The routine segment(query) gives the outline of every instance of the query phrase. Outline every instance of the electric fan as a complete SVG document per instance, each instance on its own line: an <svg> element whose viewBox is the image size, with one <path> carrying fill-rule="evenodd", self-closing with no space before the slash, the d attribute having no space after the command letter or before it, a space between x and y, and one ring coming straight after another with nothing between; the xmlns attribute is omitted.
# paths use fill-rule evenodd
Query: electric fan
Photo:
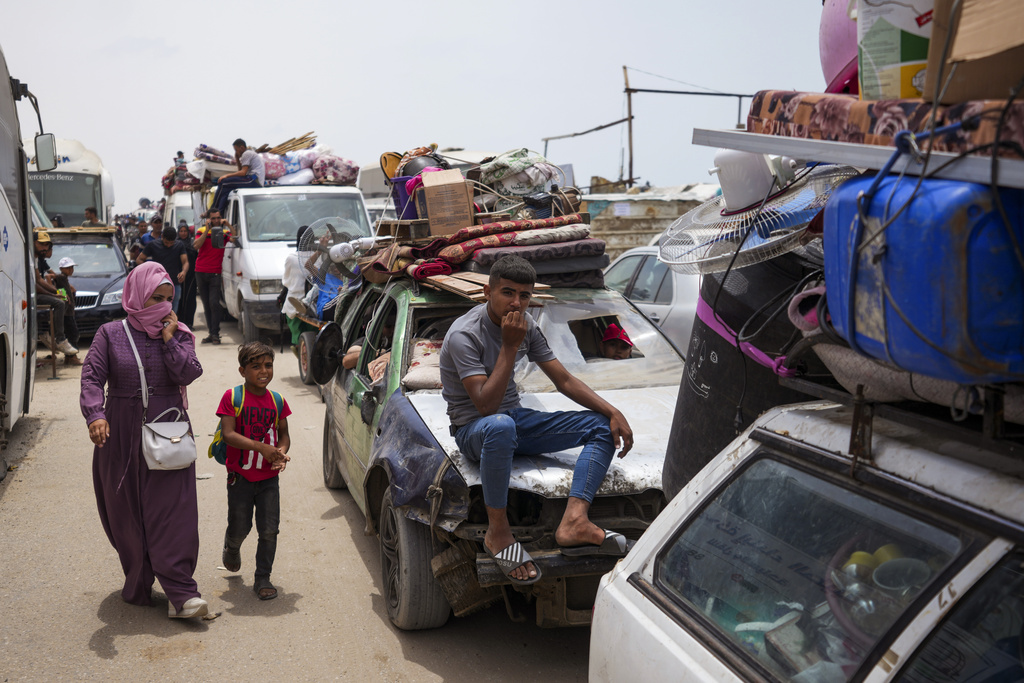
<svg viewBox="0 0 1024 683"><path fill-rule="evenodd" d="M326 217L314 221L303 234L297 246L297 255L304 268L307 280L319 288L337 289L339 295L357 275L357 253L369 250L374 246L376 238L360 236L359 227L352 221L339 217Z"/></svg>
<svg viewBox="0 0 1024 683"><path fill-rule="evenodd" d="M859 172L850 166L819 165L799 170L789 182L779 181L789 174L773 173L769 182L782 189L771 195L766 187L752 205L729 211L731 192L725 180L727 168L721 168L723 194L713 198L674 221L667 229L660 242L659 259L678 272L689 274L704 274L725 271L732 262L735 269L771 259L796 248L807 225L824 206L832 191ZM767 197L761 206L761 198Z"/></svg>

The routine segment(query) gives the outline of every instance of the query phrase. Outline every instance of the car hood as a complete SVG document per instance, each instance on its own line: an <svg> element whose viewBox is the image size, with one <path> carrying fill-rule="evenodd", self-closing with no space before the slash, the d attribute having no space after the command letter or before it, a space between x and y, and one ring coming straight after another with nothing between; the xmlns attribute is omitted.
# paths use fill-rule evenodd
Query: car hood
<svg viewBox="0 0 1024 683"><path fill-rule="evenodd" d="M672 386L603 391L599 395L624 414L633 432L635 445L624 458L614 458L597 495L617 495L637 493L650 489L662 490L662 472L678 389ZM514 459L510 487L538 494L548 498L568 498L578 449L539 456L518 456ZM446 402L440 394L416 393L407 397L469 486L480 485L479 466L462 455L450 433ZM560 393L524 394L520 400L523 407L542 411L581 410L580 406Z"/></svg>
<svg viewBox="0 0 1024 683"><path fill-rule="evenodd" d="M123 286L123 282L126 277L125 273L112 273L108 274L104 274L85 276L72 275L69 279L70 284L78 291L85 292L91 292L106 293L107 290L115 291Z"/></svg>
<svg viewBox="0 0 1024 683"><path fill-rule="evenodd" d="M288 254L295 252L295 243L278 242L280 243L252 243L244 251L248 256L255 272L253 276L257 279L282 279L284 270L284 262Z"/></svg>

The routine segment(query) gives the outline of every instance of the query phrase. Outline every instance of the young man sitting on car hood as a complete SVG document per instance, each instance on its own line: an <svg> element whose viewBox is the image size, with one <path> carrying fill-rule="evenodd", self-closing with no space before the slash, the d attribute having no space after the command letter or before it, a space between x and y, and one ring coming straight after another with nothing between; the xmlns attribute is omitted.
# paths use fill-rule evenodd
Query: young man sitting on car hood
<svg viewBox="0 0 1024 683"><path fill-rule="evenodd" d="M623 414L564 368L551 350L542 332L527 312L537 275L531 264L519 256L506 255L493 265L484 292L486 301L455 321L445 338L440 355L441 380L453 434L462 453L480 463L480 475L489 525L483 542L486 551L514 584L531 584L541 579L541 570L511 532L506 510L513 456L549 453L583 446L575 466L567 508L554 536L565 555L604 554L624 556L630 546L622 535L601 529L589 520L589 507L608 470L615 448L621 444L620 458L633 447L633 434ZM512 373L516 360L526 355L550 378L557 390L589 411L540 412L522 407Z"/></svg>

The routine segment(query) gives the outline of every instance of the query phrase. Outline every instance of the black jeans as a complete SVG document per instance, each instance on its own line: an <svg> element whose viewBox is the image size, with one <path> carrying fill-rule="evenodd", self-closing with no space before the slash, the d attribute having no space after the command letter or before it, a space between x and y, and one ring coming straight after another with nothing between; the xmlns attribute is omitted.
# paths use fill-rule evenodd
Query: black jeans
<svg viewBox="0 0 1024 683"><path fill-rule="evenodd" d="M66 306L66 302L59 297L47 294L37 294L36 299L37 304L51 305L53 314L53 330L50 330L56 343L60 342L66 338L64 327Z"/></svg>
<svg viewBox="0 0 1024 683"><path fill-rule="evenodd" d="M182 285L182 293L178 304L177 315L180 321L190 328L193 327L196 305L197 281L195 273L190 271L186 277L185 281Z"/></svg>
<svg viewBox="0 0 1024 683"><path fill-rule="evenodd" d="M78 342L80 339L80 333L78 328L77 321L74 315L74 310L72 309L64 318L64 327L66 338L71 345L77 347Z"/></svg>
<svg viewBox="0 0 1024 683"><path fill-rule="evenodd" d="M228 522L224 543L225 549L236 553L253 527L254 510L258 536L256 559L255 578L270 577L276 550L280 518L280 504L279 477L275 476L261 481L251 482L235 472L229 472L227 483L228 511Z"/></svg>
<svg viewBox="0 0 1024 683"><path fill-rule="evenodd" d="M204 308L204 315L210 336L219 336L219 328L221 320L221 304L220 304L222 281L220 272L212 273L196 272L195 275L200 297Z"/></svg>

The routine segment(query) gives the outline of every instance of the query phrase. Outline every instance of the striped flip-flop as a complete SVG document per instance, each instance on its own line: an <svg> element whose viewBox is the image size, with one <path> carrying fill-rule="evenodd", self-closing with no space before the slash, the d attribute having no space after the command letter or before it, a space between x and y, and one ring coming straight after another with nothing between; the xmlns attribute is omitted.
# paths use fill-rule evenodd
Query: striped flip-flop
<svg viewBox="0 0 1024 683"><path fill-rule="evenodd" d="M484 542L484 550L495 562L504 575L515 585L532 585L542 578L541 568L528 552L523 548L522 544L517 541L497 553L492 553ZM511 576L511 572L517 568L531 562L534 564L537 573L535 577L521 581Z"/></svg>

